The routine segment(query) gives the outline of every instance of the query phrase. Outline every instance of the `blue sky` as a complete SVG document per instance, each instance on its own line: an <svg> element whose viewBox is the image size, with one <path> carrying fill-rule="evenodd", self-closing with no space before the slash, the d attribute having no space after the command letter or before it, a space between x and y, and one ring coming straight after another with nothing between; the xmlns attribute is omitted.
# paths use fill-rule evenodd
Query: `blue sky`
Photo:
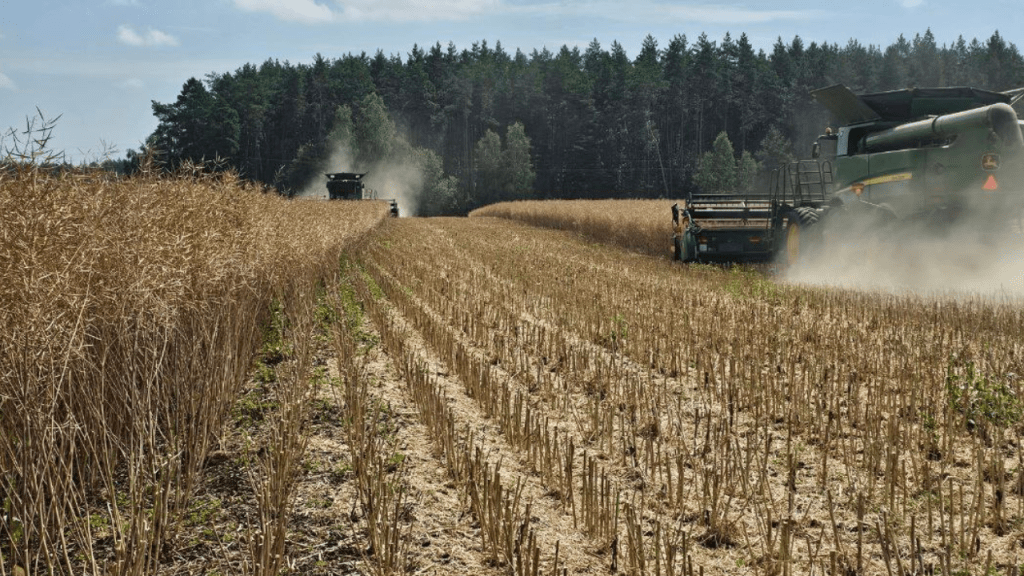
<svg viewBox="0 0 1024 576"><path fill-rule="evenodd" d="M606 48L617 39L634 58L645 36L651 34L663 48L676 33L693 40L703 32L717 42L729 31L735 38L745 32L755 47L769 51L777 38L845 44L850 38L885 47L902 33L909 39L930 27L940 45L953 43L959 35L986 40L995 30L1022 49L1024 7L1016 0L993 0L972 3L948 0L863 0L859 2L780 0L771 3L748 0L721 3L653 0L612 1L542 0L163 0L0 0L0 129L24 128L27 116L35 116L37 107L50 119L60 115L51 145L74 161L96 159L105 147L119 157L129 148L137 148L156 125L150 101L173 102L187 78L232 71L248 62L259 63L269 58L295 63L310 62L317 52L329 58L360 52L407 55L413 45L454 44L461 50L480 40L500 41L507 51L578 46L583 49L595 38Z"/></svg>

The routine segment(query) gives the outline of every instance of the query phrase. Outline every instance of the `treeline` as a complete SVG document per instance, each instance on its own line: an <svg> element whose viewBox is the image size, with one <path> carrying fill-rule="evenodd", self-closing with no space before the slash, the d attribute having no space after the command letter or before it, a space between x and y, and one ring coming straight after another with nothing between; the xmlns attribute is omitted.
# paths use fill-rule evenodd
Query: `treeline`
<svg viewBox="0 0 1024 576"><path fill-rule="evenodd" d="M420 213L462 212L491 201L519 198L679 197L693 186L699 159L724 131L739 158L745 151L764 163L786 156L779 151L792 142L799 156L829 121L828 113L809 96L810 90L841 82L858 93L922 86L968 85L997 91L1024 86L1024 60L1017 48L995 32L987 41L958 39L940 47L930 30L884 48L851 40L844 44L778 40L770 52L754 49L745 34L715 41L702 34L693 43L680 34L663 46L649 35L634 59L616 41L606 48L595 39L588 47L511 53L482 41L460 51L454 46L414 47L404 58L382 52L329 58L317 54L309 65L272 60L186 82L175 104L152 103L160 124L149 140L171 166L184 160L220 157L246 177L292 191L323 176L318 172L354 169L350 166L316 166L315 160L326 159L329 138L337 118L355 118L352 130L359 132L358 117L380 100L394 128L393 141L409 155L426 158L431 167L420 203ZM495 170L493 154L504 147L508 162Z"/></svg>

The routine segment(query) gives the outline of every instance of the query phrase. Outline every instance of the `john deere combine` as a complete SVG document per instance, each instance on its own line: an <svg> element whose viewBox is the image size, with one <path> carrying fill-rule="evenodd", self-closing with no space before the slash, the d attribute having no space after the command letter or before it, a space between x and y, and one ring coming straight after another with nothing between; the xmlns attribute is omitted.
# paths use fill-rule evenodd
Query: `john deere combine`
<svg viewBox="0 0 1024 576"><path fill-rule="evenodd" d="M399 217L399 211L396 199L379 199L376 191L365 187L362 181L367 173L330 173L326 174L328 194L329 199L334 200L338 199L345 200L359 200L364 199L383 200L389 203L391 217Z"/></svg>
<svg viewBox="0 0 1024 576"><path fill-rule="evenodd" d="M857 96L840 84L812 92L813 96L828 108L843 127L819 137L812 150L812 159L800 161L774 171L767 190L754 195L692 195L683 207L673 206L675 258L686 262L765 261L777 258L789 265L836 233L870 233L914 222L934 231L976 215L978 221L994 226L1019 216L1024 201L1024 141L1021 124L1011 105L1024 95L1024 89L1001 93L969 88L912 89Z"/></svg>

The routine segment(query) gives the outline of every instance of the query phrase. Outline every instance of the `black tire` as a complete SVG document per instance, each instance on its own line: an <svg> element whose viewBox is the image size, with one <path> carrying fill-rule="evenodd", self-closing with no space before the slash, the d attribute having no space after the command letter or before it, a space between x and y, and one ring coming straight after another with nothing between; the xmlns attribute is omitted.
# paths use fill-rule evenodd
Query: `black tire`
<svg viewBox="0 0 1024 576"><path fill-rule="evenodd" d="M783 263L786 268L790 268L807 259L809 255L814 254L820 248L819 244L821 239L819 221L825 211L809 207L797 207L789 212L786 219L787 223L782 250Z"/></svg>
<svg viewBox="0 0 1024 576"><path fill-rule="evenodd" d="M803 226L809 226L817 223L822 213L818 210L810 207L798 207L792 212L796 220Z"/></svg>

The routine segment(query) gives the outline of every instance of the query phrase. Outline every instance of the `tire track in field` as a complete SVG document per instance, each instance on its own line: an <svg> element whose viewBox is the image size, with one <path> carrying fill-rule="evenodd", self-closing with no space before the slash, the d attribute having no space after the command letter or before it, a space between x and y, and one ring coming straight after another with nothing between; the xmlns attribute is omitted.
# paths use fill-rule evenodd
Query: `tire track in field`
<svg viewBox="0 0 1024 576"><path fill-rule="evenodd" d="M403 286L389 273L378 267L377 272L382 285L386 286L385 291L404 300L411 302L423 310L423 314L428 318L436 320L444 317L416 297L405 293ZM630 487L637 484L635 460L634 467L620 466L607 466L618 478L623 500L635 501L643 498L643 488L646 483L640 480L638 490ZM449 326L449 332L461 346L465 346L469 353L479 358L485 358L489 355L486 350L466 343L464 338L458 335ZM561 422L561 415L554 411L548 410L544 417L547 424L556 427L563 423L562 429L568 428L567 422ZM499 367L490 367L502 381L506 382L516 379ZM579 456L577 460L576 466L583 469L583 457ZM648 524L653 521L661 518L647 518ZM605 467L607 463L602 463L600 467ZM423 235L417 236L423 241ZM575 435L578 443L580 437Z"/></svg>
<svg viewBox="0 0 1024 576"><path fill-rule="evenodd" d="M504 571L488 564L479 549L479 539L471 516L459 496L458 487L451 481L430 444L428 431L417 419L417 408L404 393L402 380L393 367L393 360L381 346L379 333L369 319L363 317L357 335L363 345L345 361L358 365L361 378L368 379L368 403L383 408L381 412L388 435L384 443L392 453L400 483L410 495L403 508L400 532L407 543L405 556L401 558L402 570L410 574L457 574L468 573L495 576L503 575ZM318 362L326 371L326 380L316 389L307 430L308 441L302 468L304 472L297 482L293 510L293 532L289 537L289 568L297 573L328 576L370 573L375 552L371 550L366 533L366 512L360 503L348 438L348 429L355 424L345 398L343 361L340 349L319 341Z"/></svg>
<svg viewBox="0 0 1024 576"><path fill-rule="evenodd" d="M643 489L649 482L643 478L637 478L637 460L633 459L633 466L629 466L624 463L618 466L606 462L601 465L606 466L618 479L618 484L622 487L624 499L643 498ZM618 363L627 368L632 367L638 372L646 372L636 367L629 359L591 344L589 349L598 351L606 358L611 358L613 364ZM567 422L560 422L561 417L556 410L549 410L547 416L553 425L563 424L569 427ZM479 357L486 357L490 354L487 349L470 344L468 347ZM427 306L420 300L419 305L427 309L427 314L433 317L440 318L445 317ZM503 379L508 380L516 379L500 368L494 370L502 374ZM620 436L624 441L630 434L624 427L620 427ZM453 271L457 269L466 269L467 267L456 264L449 267L446 271ZM536 323L527 313L518 320ZM690 466L696 463L694 455L690 454L687 459ZM520 386L520 390L529 387L529 383L525 382ZM533 371L524 371L521 375L528 377ZM577 441L581 441L583 437L576 433ZM647 518L648 524L657 518ZM490 274L493 279L498 280L496 275ZM625 372L620 371L618 376L623 376ZM690 516L697 516L691 512ZM705 413L708 407L704 407ZM580 446L585 443L579 442ZM419 238L423 238L422 233Z"/></svg>
<svg viewBox="0 0 1024 576"><path fill-rule="evenodd" d="M595 547L584 534L574 527L572 517L565 514L550 488L543 485L536 473L523 463L521 454L505 437L497 422L485 414L476 401L466 393L466 385L453 375L454 368L438 356L409 319L404 316L391 304L368 294L364 299L380 321L391 325L385 332L392 330L401 335L397 337L414 367L404 367L406 384L410 379L409 370L425 368L430 379L444 397L456 423L455 429L466 431L469 439L467 448L482 456L495 469L500 468L503 478L514 479L507 487L515 486L522 494L522 500L531 512L530 526L536 532L537 546L542 552L540 559L542 574L553 570L553 554L559 550L558 567L572 574L598 574L607 570L602 559L594 553ZM459 455L446 454L445 459L458 458Z"/></svg>

